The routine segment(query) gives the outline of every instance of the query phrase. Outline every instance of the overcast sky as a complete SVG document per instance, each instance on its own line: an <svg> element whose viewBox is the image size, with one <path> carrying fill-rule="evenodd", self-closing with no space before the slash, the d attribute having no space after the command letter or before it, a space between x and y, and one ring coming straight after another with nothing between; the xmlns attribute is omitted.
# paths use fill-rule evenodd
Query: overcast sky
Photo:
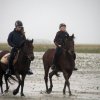
<svg viewBox="0 0 100 100"><path fill-rule="evenodd" d="M67 30L71 36L72 33L74 33L76 38L75 41L76 43L81 44L79 43L88 44L100 44L100 0L0 0L0 42L7 42L7 38L9 33L14 29L14 24L16 20L21 20L23 23L25 28L26 36L26 37L32 39L30 38L39 39L43 39L53 41L57 31L59 30L58 27L60 23L65 23L67 26Z"/></svg>

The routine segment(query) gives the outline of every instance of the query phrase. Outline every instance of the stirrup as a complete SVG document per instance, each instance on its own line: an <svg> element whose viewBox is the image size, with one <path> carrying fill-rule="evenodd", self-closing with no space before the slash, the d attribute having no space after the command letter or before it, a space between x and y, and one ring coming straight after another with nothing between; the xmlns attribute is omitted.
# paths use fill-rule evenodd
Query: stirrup
<svg viewBox="0 0 100 100"><path fill-rule="evenodd" d="M27 75L32 75L33 74L32 70L28 70Z"/></svg>

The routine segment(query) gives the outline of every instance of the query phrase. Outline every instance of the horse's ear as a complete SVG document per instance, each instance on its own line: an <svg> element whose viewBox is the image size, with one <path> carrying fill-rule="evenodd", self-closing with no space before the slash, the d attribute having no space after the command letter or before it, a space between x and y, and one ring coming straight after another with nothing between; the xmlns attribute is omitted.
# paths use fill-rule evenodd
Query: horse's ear
<svg viewBox="0 0 100 100"><path fill-rule="evenodd" d="M32 38L31 42L33 43L34 40Z"/></svg>
<svg viewBox="0 0 100 100"><path fill-rule="evenodd" d="M73 40L75 37L73 33L72 36Z"/></svg>

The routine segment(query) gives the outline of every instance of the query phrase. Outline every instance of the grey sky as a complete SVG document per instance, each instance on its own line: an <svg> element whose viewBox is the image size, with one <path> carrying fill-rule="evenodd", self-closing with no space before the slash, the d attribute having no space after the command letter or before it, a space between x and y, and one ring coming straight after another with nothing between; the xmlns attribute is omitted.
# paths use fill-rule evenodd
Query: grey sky
<svg viewBox="0 0 100 100"><path fill-rule="evenodd" d="M67 24L67 30L69 33L70 34L74 33L76 38L75 41L77 43L99 44L100 44L100 0L0 0L0 42L6 42L7 37L10 31L11 32L13 30L15 21L18 20L22 20L23 23L25 28L26 36L29 38L40 39L44 39L53 41L54 38L58 29L59 24L62 23L62 22Z"/></svg>

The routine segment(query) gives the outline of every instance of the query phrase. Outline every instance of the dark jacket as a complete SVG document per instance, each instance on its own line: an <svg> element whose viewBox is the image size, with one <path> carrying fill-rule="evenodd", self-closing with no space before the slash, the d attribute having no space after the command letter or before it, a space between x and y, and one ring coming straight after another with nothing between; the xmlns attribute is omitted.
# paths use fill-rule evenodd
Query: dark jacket
<svg viewBox="0 0 100 100"><path fill-rule="evenodd" d="M56 43L60 45L63 45L65 37L69 36L70 35L66 32L62 31L58 31L56 34L54 41L54 43Z"/></svg>
<svg viewBox="0 0 100 100"><path fill-rule="evenodd" d="M22 46L26 39L25 35L23 33L19 32L14 29L15 30L11 32L8 37L8 44L12 47L20 48Z"/></svg>

